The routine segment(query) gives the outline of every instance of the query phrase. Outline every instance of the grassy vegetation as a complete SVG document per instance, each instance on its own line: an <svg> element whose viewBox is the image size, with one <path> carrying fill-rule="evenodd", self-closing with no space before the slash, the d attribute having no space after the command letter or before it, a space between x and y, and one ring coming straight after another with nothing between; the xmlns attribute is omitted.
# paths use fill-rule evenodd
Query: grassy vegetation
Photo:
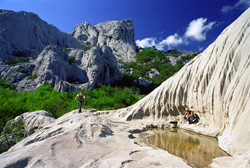
<svg viewBox="0 0 250 168"><path fill-rule="evenodd" d="M19 63L23 63L28 62L28 58L11 58L7 60L6 59L5 64L6 64L10 65Z"/></svg>
<svg viewBox="0 0 250 168"><path fill-rule="evenodd" d="M24 131L24 127L23 120L21 120L17 122L14 121L10 122L6 125L4 129L0 135L0 153L7 151L10 147L14 145L18 142L25 138L26 136Z"/></svg>
<svg viewBox="0 0 250 168"><path fill-rule="evenodd" d="M9 83L4 80L0 79L0 87L4 88L8 88L13 89L13 84L11 83Z"/></svg>
<svg viewBox="0 0 250 168"><path fill-rule="evenodd" d="M62 116L64 114L77 108L77 101L73 100L78 92L70 93L65 92L63 93L57 91L53 89L52 85L44 85L40 87L34 92L18 92L8 88L5 84L0 86L0 112L0 131L1 133L6 123L6 122L23 113L28 111L45 110L47 111L55 118ZM83 106L83 108L94 108L100 110L109 110L116 109L128 106L133 104L139 100L139 95L138 90L127 88L122 89L117 87L105 86L100 86L102 87L92 90L84 91L84 95L86 96L86 105Z"/></svg>
<svg viewBox="0 0 250 168"><path fill-rule="evenodd" d="M26 71L22 68L18 70L20 71L18 72L24 73Z"/></svg>
<svg viewBox="0 0 250 168"><path fill-rule="evenodd" d="M27 78L30 79L35 79L37 76L37 74L35 73L31 75Z"/></svg>

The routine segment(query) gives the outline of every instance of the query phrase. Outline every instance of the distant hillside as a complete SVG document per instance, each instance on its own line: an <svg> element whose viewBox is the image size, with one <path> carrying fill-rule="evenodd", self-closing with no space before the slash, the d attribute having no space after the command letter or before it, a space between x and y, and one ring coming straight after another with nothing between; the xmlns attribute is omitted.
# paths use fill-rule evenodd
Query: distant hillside
<svg viewBox="0 0 250 168"><path fill-rule="evenodd" d="M135 61L127 62L119 61L119 68L122 73L123 77L122 81L119 82L118 85L123 86L135 86L139 87L144 94L148 93L158 86L164 81L173 75L177 72L187 63L194 57L200 53L196 51L187 51L174 49L166 51L167 52L157 50L154 48L147 48L145 49L140 49L139 52L135 58Z"/></svg>

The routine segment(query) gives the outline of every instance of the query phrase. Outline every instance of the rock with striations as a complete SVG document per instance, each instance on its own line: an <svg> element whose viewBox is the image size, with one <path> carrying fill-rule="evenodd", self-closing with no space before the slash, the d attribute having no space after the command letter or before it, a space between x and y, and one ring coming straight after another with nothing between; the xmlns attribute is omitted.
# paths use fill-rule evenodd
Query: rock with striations
<svg viewBox="0 0 250 168"><path fill-rule="evenodd" d="M102 48L94 47L87 51L80 50L76 49L68 49L65 51L61 48L57 46L47 46L38 57L37 59L32 61L33 62L12 66L2 66L0 69L0 75L3 79L13 83L15 87L19 90L31 91L44 84L51 84L56 90L61 91L67 91L71 92L80 89L87 89L87 87L93 88L99 83L107 85L112 83L117 80L121 80L121 75L119 71L117 66L117 62L109 47L103 46ZM69 57L73 55L75 58L75 62L69 62Z"/></svg>
<svg viewBox="0 0 250 168"><path fill-rule="evenodd" d="M85 22L81 24L77 25L71 34L80 41L83 43L81 44L86 44L90 46L109 46L111 49L114 55L117 59L122 60L127 62L128 61L134 60L134 59L136 55L136 47L134 37L134 27L132 19L125 19L121 21L109 21L92 26L92 25L86 22Z"/></svg>
<svg viewBox="0 0 250 168"><path fill-rule="evenodd" d="M220 147L232 155L250 153L250 129L249 125L250 115L250 56L250 7L238 19L225 29L217 39L202 53L195 57L192 61L187 64L176 74L167 80L146 97L135 104L127 108L119 110L119 116L124 120L154 120L154 122L179 120L179 125L184 128L189 129L204 134L212 136L218 136ZM189 124L181 121L186 109L190 109L200 116L200 122L197 124ZM250 161L248 157L248 163Z"/></svg>
<svg viewBox="0 0 250 168"><path fill-rule="evenodd" d="M13 145L17 143L22 140L25 136L30 135L37 131L54 122L55 119L51 117L49 113L45 111L37 111L33 112L27 112L22 114L7 122L4 128L2 133L0 135L0 147L3 149L9 146L9 145Z"/></svg>

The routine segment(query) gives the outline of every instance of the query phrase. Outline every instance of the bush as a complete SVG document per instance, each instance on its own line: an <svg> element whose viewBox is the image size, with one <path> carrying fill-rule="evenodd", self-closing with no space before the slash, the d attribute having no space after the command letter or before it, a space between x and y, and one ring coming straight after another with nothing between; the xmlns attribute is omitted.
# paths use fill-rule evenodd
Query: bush
<svg viewBox="0 0 250 168"><path fill-rule="evenodd" d="M23 121L15 122L13 121L6 125L3 131L0 135L0 153L7 151L10 147L14 145L18 142L25 138L24 130L24 126Z"/></svg>
<svg viewBox="0 0 250 168"><path fill-rule="evenodd" d="M31 75L27 78L30 79L35 79L37 76L37 74L35 73Z"/></svg>
<svg viewBox="0 0 250 168"><path fill-rule="evenodd" d="M70 64L75 62L75 57L73 56L69 56L68 59L68 61Z"/></svg>
<svg viewBox="0 0 250 168"><path fill-rule="evenodd" d="M6 64L10 65L19 63L23 63L28 62L28 59L26 58L11 58L7 60L6 59L5 64Z"/></svg>
<svg viewBox="0 0 250 168"><path fill-rule="evenodd" d="M0 80L0 87L7 88L11 88L12 89L13 88L13 84L5 81L1 79Z"/></svg>
<svg viewBox="0 0 250 168"><path fill-rule="evenodd" d="M22 68L18 70L20 71L18 72L24 73L24 69Z"/></svg>

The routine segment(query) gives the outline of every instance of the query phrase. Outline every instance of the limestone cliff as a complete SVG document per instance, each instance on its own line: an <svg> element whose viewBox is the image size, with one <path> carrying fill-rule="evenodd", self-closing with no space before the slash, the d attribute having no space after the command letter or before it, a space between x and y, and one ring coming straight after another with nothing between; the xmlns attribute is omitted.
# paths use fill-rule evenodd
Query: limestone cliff
<svg viewBox="0 0 250 168"><path fill-rule="evenodd" d="M117 58L126 61L132 60L136 56L134 36L134 27L131 19L127 19L120 21L109 21L92 26L86 22L76 26L74 31L70 34L61 31L54 26L49 24L44 21L37 15L33 13L23 11L17 12L6 10L0 10L0 78L9 82L13 83L15 87L19 90L31 91L43 84L50 84L59 91L68 91L70 92L81 89L93 88L99 83L106 85L111 84L122 77L117 64Z"/></svg>
<svg viewBox="0 0 250 168"><path fill-rule="evenodd" d="M217 39L203 52L186 65L176 74L163 83L150 94L134 105L124 109L119 110L117 116L122 117L122 120L148 119L157 122L163 121L179 120L182 127L196 131L205 134L213 136L219 136L219 145L225 150L231 154L241 154L250 151L250 129L248 125L250 118L250 77L249 79L250 69L250 7L238 19L225 29ZM181 121L186 108L191 109L200 116L200 122L195 125L189 125Z"/></svg>
<svg viewBox="0 0 250 168"><path fill-rule="evenodd" d="M86 51L75 49L68 49L65 51L61 48L57 46L48 46L39 54L38 58L29 63L25 63L12 66L0 66L0 75L2 79L7 80L12 83L19 90L31 91L44 84L51 84L56 90L61 91L66 91L70 92L81 89L85 89L89 88L92 89L99 83L107 85L112 83L117 80L121 80L121 75L117 67L117 62L110 48L105 46L100 48L96 47L92 47L90 50ZM69 57L74 55L75 62L69 62Z"/></svg>
<svg viewBox="0 0 250 168"><path fill-rule="evenodd" d="M117 59L122 60L126 62L134 59L136 55L136 47L134 37L134 28L132 19L125 19L121 21L109 21L92 26L91 24L87 22L77 25L71 34L80 41L84 44L88 44L90 46L109 46L113 52L113 53Z"/></svg>

